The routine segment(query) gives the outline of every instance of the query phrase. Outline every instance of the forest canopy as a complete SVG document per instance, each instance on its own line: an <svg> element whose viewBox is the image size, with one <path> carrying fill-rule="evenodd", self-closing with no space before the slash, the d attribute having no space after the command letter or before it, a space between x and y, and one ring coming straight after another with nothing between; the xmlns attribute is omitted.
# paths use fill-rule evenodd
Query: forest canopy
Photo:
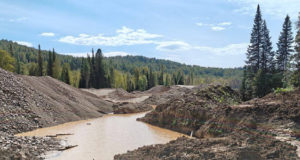
<svg viewBox="0 0 300 160"><path fill-rule="evenodd" d="M167 60L163 60L154 58L149 58L141 56L127 56L103 57L101 49L97 49L96 54L92 49L92 55L88 55L85 57L75 57L67 55L58 54L54 49L47 50L38 49L21 45L12 41L4 40L0 40L0 48L7 53L12 59L13 68L7 69L20 74L36 76L45 76L47 75L65 82L76 87L89 88L123 88L129 91L138 90L145 90L157 85L176 85L180 84L191 85L195 85L213 83L226 84L236 89L240 87L243 72L243 68L230 68L226 69L220 68L202 67L195 65L187 65Z"/></svg>

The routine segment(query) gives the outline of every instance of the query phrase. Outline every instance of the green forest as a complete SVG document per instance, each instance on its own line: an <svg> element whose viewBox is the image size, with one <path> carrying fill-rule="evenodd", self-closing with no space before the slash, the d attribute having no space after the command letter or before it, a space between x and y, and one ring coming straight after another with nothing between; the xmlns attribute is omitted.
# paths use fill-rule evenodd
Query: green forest
<svg viewBox="0 0 300 160"><path fill-rule="evenodd" d="M47 50L42 50L39 45L37 49L17 44L13 41L1 40L0 45L1 53L0 58L1 62L0 66L5 69L18 74L37 76L50 76L73 86L83 88L122 88L128 91L141 90L141 91L146 90L156 85L195 85L212 83L225 84L237 89L240 87L242 79L243 72L242 68L225 69L221 68L214 68L202 67L194 65L187 65L167 60L162 60L153 58L149 58L141 56L127 56L105 57L104 58L101 49L97 49L96 53L92 48L92 54L85 57L76 57L58 54L55 49Z"/></svg>
<svg viewBox="0 0 300 160"><path fill-rule="evenodd" d="M298 21L296 24L297 33L296 31L296 36L294 39L293 30L293 25L288 14L285 18L283 24L277 44L277 49L275 52L273 49L270 35L266 20L262 19L262 15L259 4L258 6L251 35L250 44L246 53L247 57L246 64L244 68L243 81L242 80L241 93L244 100L247 100L258 97L262 97L271 92L274 91L276 92L283 91L293 90L294 87L300 87L300 15Z"/></svg>

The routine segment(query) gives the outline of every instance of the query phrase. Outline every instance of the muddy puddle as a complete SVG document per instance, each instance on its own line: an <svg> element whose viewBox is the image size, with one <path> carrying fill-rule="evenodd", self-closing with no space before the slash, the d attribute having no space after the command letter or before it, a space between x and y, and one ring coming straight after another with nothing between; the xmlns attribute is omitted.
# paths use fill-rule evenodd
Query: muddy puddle
<svg viewBox="0 0 300 160"><path fill-rule="evenodd" d="M43 136L61 134L73 134L71 135L59 137L65 145L78 145L77 147L61 152L56 152L48 153L44 158L51 160L109 160L113 159L113 156L120 153L124 153L129 150L133 150L145 145L158 144L166 143L183 135L183 134L153 126L147 124L142 122L136 121L137 118L142 117L147 113L140 113L136 114L116 115L113 114L104 116L100 118L89 120L73 122L68 123L52 127L39 129L34 131L20 134L17 136Z"/></svg>

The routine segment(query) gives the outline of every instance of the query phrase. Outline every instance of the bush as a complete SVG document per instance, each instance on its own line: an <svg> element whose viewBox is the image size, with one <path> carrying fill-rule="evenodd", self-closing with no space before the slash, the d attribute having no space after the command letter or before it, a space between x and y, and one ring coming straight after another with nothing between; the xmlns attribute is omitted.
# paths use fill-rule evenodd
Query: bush
<svg viewBox="0 0 300 160"><path fill-rule="evenodd" d="M274 91L275 94L278 94L288 92L294 91L294 87L288 87L286 88L278 88L275 90Z"/></svg>

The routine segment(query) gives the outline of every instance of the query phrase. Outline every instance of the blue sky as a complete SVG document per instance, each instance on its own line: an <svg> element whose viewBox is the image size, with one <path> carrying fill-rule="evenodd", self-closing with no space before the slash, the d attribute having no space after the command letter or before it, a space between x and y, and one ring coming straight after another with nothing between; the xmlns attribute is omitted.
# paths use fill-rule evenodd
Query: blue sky
<svg viewBox="0 0 300 160"><path fill-rule="evenodd" d="M107 1L99 0L0 0L0 35L1 39L13 40L21 44L35 47L39 44L46 50L54 48L60 53L82 56L94 49L101 48L105 56L124 55L140 55L171 60L187 64L215 67L239 67L244 65L245 53L248 45L255 12L257 4L260 3L262 9L263 17L267 22L275 48L284 18L288 13L295 23L300 9L300 0L294 0L200 0L111 0Z"/></svg>

